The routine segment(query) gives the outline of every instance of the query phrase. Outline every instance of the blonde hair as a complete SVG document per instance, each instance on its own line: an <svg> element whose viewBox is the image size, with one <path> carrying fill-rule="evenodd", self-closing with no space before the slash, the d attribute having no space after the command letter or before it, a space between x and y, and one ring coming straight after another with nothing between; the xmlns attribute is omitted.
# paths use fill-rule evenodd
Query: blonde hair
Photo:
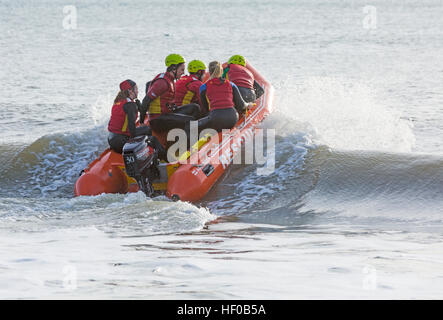
<svg viewBox="0 0 443 320"><path fill-rule="evenodd" d="M223 69L221 63L217 61L212 61L211 63L210 61L208 68L210 75L210 79L216 78L220 78L221 77L223 73Z"/></svg>
<svg viewBox="0 0 443 320"><path fill-rule="evenodd" d="M122 90L124 91L120 91L116 97L114 101L114 103L116 103L121 100L123 100L129 97L129 90Z"/></svg>

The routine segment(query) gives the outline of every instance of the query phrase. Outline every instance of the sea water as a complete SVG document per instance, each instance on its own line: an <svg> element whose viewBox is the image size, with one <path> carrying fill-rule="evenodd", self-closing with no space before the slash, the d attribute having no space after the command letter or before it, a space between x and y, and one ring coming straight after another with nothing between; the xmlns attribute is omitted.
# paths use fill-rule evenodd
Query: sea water
<svg viewBox="0 0 443 320"><path fill-rule="evenodd" d="M0 1L0 80L0 297L4 299L320 299L442 299L443 282L443 19L443 4L440 0L342 1L305 1L299 0L261 1L28 1ZM164 57L170 53L181 53L187 60L226 61L232 54L242 54L275 88L274 111L260 126L275 131L275 170L269 175L257 175L258 164L232 166L205 198L196 204L173 202L162 196L148 200L142 193L73 197L73 186L80 172L107 147L107 127L112 103L122 79L133 79L141 87L164 69Z"/></svg>

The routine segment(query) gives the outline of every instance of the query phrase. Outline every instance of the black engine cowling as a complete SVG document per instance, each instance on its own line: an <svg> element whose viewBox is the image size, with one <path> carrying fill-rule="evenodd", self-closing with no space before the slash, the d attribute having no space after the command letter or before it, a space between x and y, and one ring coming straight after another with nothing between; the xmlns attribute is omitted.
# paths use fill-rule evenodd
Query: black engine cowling
<svg viewBox="0 0 443 320"><path fill-rule="evenodd" d="M129 140L123 147L122 153L125 165L127 175L135 179L138 183L139 187L147 196L151 197L154 192L152 185L152 181L159 176L159 172L157 168L158 160L158 151L151 146L152 144L148 137L144 136L139 136Z"/></svg>

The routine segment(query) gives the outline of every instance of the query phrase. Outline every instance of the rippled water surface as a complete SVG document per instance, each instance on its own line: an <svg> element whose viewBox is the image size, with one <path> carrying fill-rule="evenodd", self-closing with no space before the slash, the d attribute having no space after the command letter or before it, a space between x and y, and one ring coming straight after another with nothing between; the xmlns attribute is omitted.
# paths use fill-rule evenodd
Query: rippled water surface
<svg viewBox="0 0 443 320"><path fill-rule="evenodd" d="M0 77L2 82L0 105L0 298L10 299L74 298L139 299L442 299L443 279L443 59L443 4L439 1L336 1L184 1L75 1L76 27L67 30L67 16L74 11L65 1L21 1L0 1ZM114 96L122 79L131 78L141 86L164 69L164 57L171 52L180 52L188 60L225 61L233 54L241 53L275 86L275 110L260 126L276 132L275 171L269 175L256 174L261 165L234 165L200 203L172 202L163 196L148 200L142 193L122 195L112 194L74 198L73 187L79 173L107 147L107 125Z"/></svg>

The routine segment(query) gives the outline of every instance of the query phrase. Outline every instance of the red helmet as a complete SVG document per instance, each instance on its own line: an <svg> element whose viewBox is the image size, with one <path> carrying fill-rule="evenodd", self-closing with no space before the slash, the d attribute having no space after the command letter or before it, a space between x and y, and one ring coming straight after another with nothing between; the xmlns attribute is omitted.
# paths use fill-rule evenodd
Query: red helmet
<svg viewBox="0 0 443 320"><path fill-rule="evenodd" d="M126 80L120 83L120 90L125 91L123 90L128 90L134 87L136 84L135 82L129 79Z"/></svg>

